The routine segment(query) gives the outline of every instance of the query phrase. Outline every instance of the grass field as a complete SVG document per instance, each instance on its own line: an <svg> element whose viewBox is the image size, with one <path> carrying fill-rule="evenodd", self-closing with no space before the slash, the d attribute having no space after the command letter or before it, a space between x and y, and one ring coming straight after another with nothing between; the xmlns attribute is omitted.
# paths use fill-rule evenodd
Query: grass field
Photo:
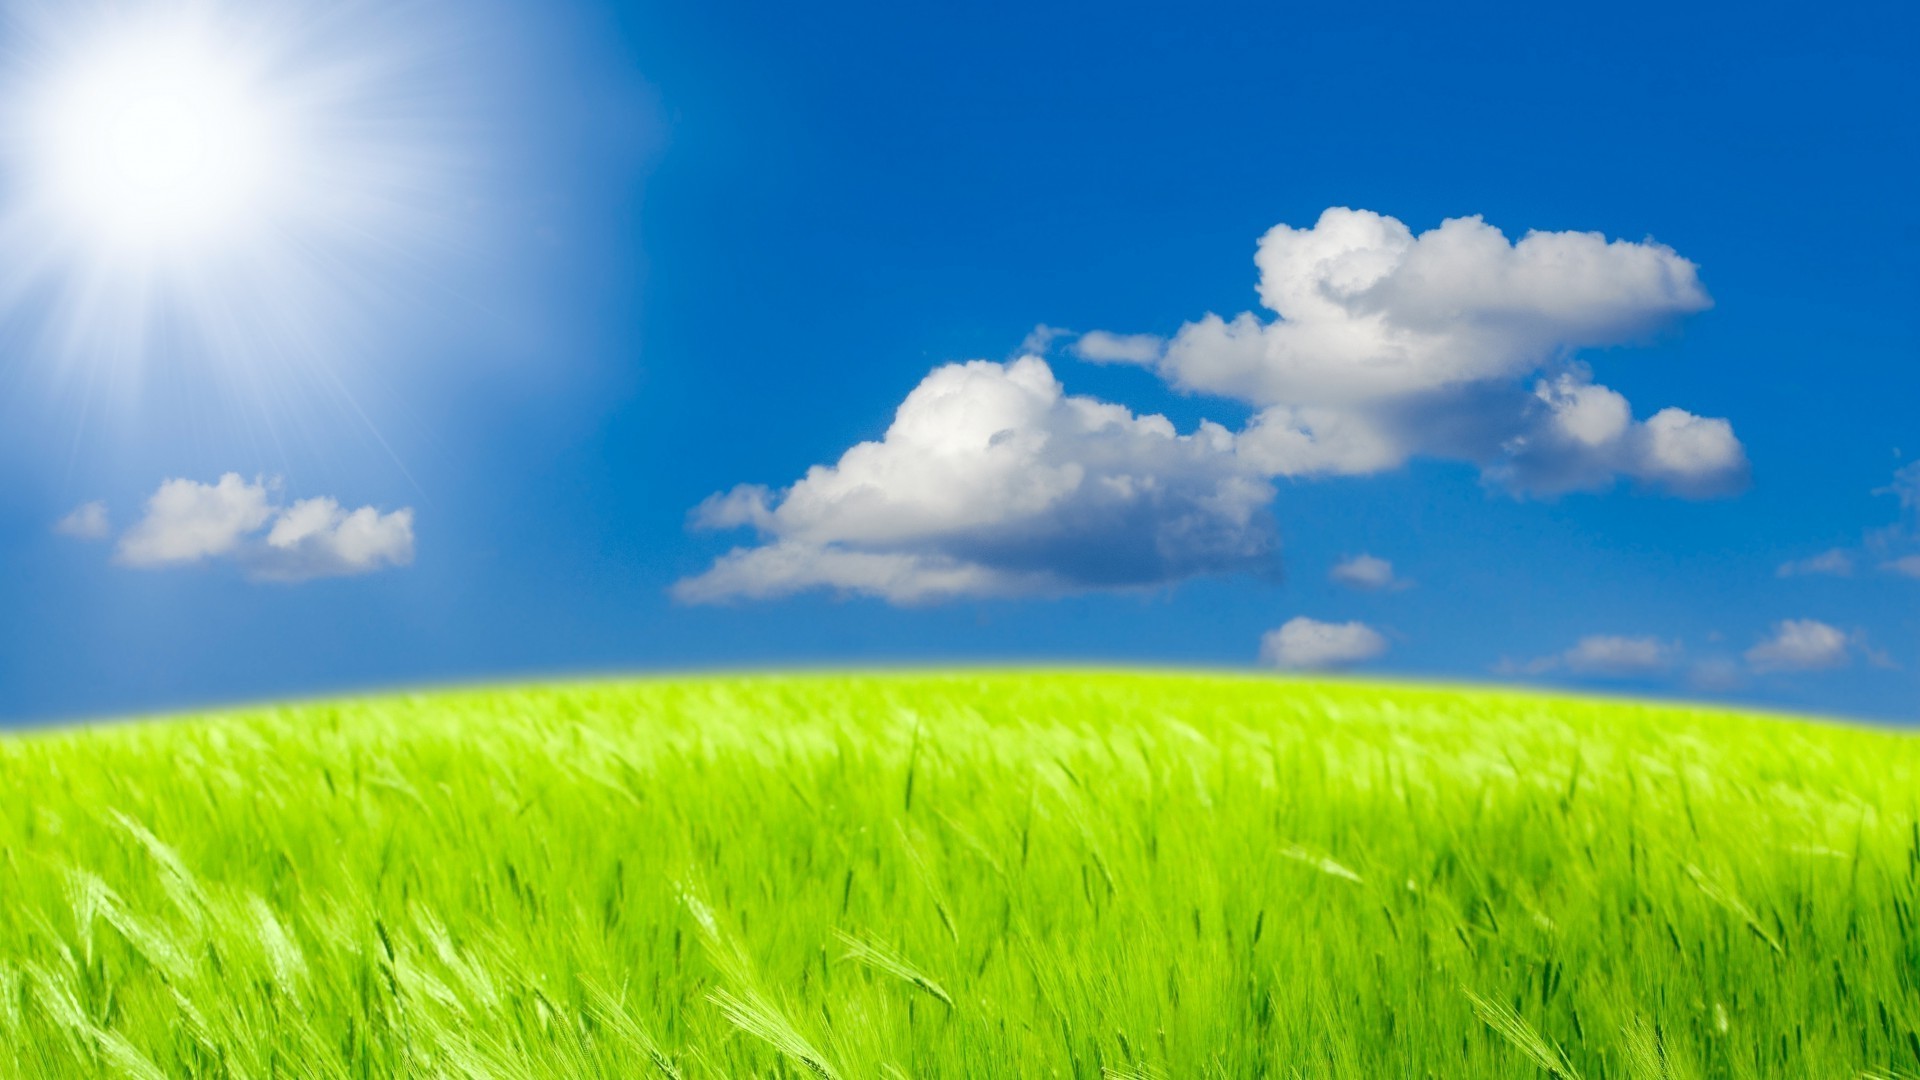
<svg viewBox="0 0 1920 1080"><path fill-rule="evenodd" d="M1202 1077L1920 1077L1920 741L1894 733L1617 702L1218 676L973 674L722 678L462 692L301 706L0 739L0 1075L173 1077L918 1076Z"/></svg>

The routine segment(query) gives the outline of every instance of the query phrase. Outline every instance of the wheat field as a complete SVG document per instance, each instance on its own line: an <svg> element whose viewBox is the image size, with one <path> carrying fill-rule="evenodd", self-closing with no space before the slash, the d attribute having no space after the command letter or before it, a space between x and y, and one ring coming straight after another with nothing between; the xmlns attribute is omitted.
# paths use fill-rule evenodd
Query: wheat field
<svg viewBox="0 0 1920 1080"><path fill-rule="evenodd" d="M1215 674L1014 671L686 678L459 691L276 707L0 737L0 1075L24 1077L1448 1077L1501 1078L1920 1077L1920 742L1898 732L1622 701Z"/></svg>

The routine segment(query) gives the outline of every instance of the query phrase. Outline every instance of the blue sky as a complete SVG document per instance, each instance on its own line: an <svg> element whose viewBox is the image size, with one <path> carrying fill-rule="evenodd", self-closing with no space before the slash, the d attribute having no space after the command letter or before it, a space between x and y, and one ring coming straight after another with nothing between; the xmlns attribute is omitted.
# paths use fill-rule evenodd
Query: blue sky
<svg viewBox="0 0 1920 1080"><path fill-rule="evenodd" d="M308 50L364 82L316 105L360 172L327 180L355 198L298 202L308 243L263 228L249 256L283 274L219 276L200 242L178 267L143 318L110 289L77 319L28 153L7 139L7 264L56 267L8 275L0 372L0 719L25 722L377 687L593 671L1010 660L1254 666L1264 660L1424 678L1527 681L1902 719L1920 714L1920 639L1919 492L1917 332L1913 15L1891 4L1745 8L1265 5L1150 8L1013 5L445 4L350 8ZM945 365L978 359L925 391L934 436L965 441L970 417L1012 433L944 458L904 440L789 493L807 471L887 434L897 408ZM1257 288L1312 306L1341 272L1373 276L1298 335ZM1264 346L1236 352L1181 328L1244 311ZM12 20L12 116L42 52L30 20ZM1413 358L1381 376L1368 335L1384 325ZM722 582L704 575L736 547L777 553ZM1330 443L1327 417L1364 428L1374 452ZM1058 327L1036 368L1015 365L1036 326ZM744 483L751 489L695 529L694 508ZM1215 445L1139 426L1154 413L1184 437L1211 420ZM1333 248L1358 250L1361 270L1326 271Z"/></svg>

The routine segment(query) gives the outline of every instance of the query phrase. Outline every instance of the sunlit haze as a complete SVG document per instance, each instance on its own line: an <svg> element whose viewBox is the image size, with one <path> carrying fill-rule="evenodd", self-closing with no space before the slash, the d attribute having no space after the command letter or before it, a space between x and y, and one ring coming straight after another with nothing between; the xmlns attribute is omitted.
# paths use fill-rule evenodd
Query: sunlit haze
<svg viewBox="0 0 1920 1080"><path fill-rule="evenodd" d="M276 189L299 181L291 160L299 151L298 119L275 109L260 73L212 28L184 20L157 28L129 27L67 61L36 104L32 176L39 193L75 234L98 251L177 256L260 224L272 212Z"/></svg>

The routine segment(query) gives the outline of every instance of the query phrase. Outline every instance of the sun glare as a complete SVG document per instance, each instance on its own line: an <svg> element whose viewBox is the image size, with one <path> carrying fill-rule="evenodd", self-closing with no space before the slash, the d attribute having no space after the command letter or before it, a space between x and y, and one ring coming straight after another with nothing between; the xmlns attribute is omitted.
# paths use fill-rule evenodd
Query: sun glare
<svg viewBox="0 0 1920 1080"><path fill-rule="evenodd" d="M32 151L35 181L52 209L67 219L67 225L97 245L153 250L210 243L257 222L257 216L270 212L274 187L296 147L292 118L275 115L268 90L240 58L197 25L131 27L67 62L71 67L54 76L38 104Z"/></svg>
<svg viewBox="0 0 1920 1080"><path fill-rule="evenodd" d="M398 310L450 236L450 208L466 204L448 166L457 109L434 29L391 0L0 0L0 322L19 332L58 392L141 404L148 371L251 398L260 414L342 395L368 329Z"/></svg>

